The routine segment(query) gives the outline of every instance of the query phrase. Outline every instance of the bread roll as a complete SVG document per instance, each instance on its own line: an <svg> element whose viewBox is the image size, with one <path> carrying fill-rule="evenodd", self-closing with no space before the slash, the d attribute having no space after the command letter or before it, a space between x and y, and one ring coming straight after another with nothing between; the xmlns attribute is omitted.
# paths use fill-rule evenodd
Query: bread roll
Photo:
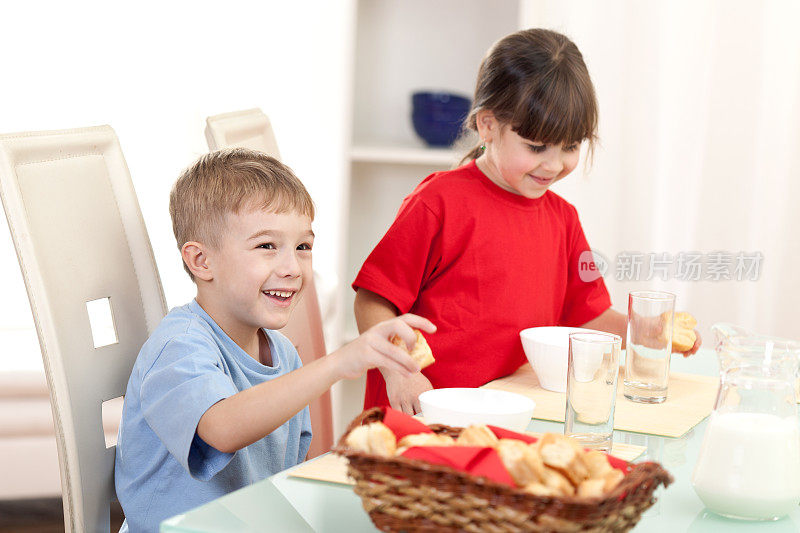
<svg viewBox="0 0 800 533"><path fill-rule="evenodd" d="M551 468L545 468L545 475L544 484L560 493L561 495L572 496L575 494L575 488L567 477L556 470Z"/></svg>
<svg viewBox="0 0 800 533"><path fill-rule="evenodd" d="M580 483L577 488L577 495L580 497L599 497L603 496L604 492L605 479L587 479Z"/></svg>
<svg viewBox="0 0 800 533"><path fill-rule="evenodd" d="M409 434L399 440L397 444L397 455L400 455L409 448L416 446L454 446L456 443L454 439L448 435L432 433L420 433L418 434Z"/></svg>
<svg viewBox="0 0 800 533"><path fill-rule="evenodd" d="M608 457L603 452L595 450L585 452L583 459L584 463L587 467L589 472L589 477L594 478L604 478L606 474L613 469L608 460Z"/></svg>
<svg viewBox="0 0 800 533"><path fill-rule="evenodd" d="M499 439L496 449L504 465L518 486L524 486L534 483L540 483L545 482L545 469L538 451L519 440L513 439Z"/></svg>
<svg viewBox="0 0 800 533"><path fill-rule="evenodd" d="M614 468L605 475L604 491L609 492L615 488L622 480L624 477L624 473L617 469Z"/></svg>
<svg viewBox="0 0 800 533"><path fill-rule="evenodd" d="M673 325L672 350L675 352L686 352L692 348L697 339L697 335L694 329L697 325L697 320L690 314L686 312L679 312L674 314Z"/></svg>
<svg viewBox="0 0 800 533"><path fill-rule="evenodd" d="M386 425L381 422L375 422L354 428L346 438L345 443L348 447L364 452L387 457L394 456L397 444L395 435Z"/></svg>
<svg viewBox="0 0 800 533"><path fill-rule="evenodd" d="M529 493L539 496L559 496L560 494L558 491L550 487L548 487L540 483L535 482L524 486L523 490Z"/></svg>
<svg viewBox="0 0 800 533"><path fill-rule="evenodd" d="M462 430L456 441L456 445L491 447L495 447L498 442L498 438L494 434L486 425L470 425L470 426Z"/></svg>
<svg viewBox="0 0 800 533"><path fill-rule="evenodd" d="M557 437L553 442L548 442L549 439L543 438L539 447L543 462L547 466L566 476L573 485L577 486L582 482L589 477L589 471L583 460L584 453L574 440L564 436Z"/></svg>
<svg viewBox="0 0 800 533"><path fill-rule="evenodd" d="M419 365L421 369L423 369L435 362L431 349L421 332L415 329L415 331L417 338L415 345L409 354ZM400 337L396 335L391 339L391 342L407 351L407 346L404 340Z"/></svg>

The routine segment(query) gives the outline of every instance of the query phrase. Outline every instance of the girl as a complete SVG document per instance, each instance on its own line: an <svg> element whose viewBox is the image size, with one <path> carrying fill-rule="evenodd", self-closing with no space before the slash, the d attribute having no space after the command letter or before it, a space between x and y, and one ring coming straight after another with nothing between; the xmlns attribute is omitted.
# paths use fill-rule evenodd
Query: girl
<svg viewBox="0 0 800 533"><path fill-rule="evenodd" d="M594 88L579 50L566 36L545 29L528 29L507 36L493 45L480 65L474 100L465 124L479 134L480 144L467 155L459 168L429 175L404 201L392 226L364 263L353 284L356 294L355 313L360 332L379 322L407 312L425 316L438 326L437 333L427 338L437 362L414 375L374 370L368 373L364 408L386 404L412 414L419 411L418 394L433 387L476 387L513 372L526 361L518 335L522 328L552 325L579 326L626 335L626 316L612 310L609 294L601 277L585 282L578 274L580 253L590 250L574 207L547 189L575 169L584 140L592 151L596 137L598 114Z"/></svg>

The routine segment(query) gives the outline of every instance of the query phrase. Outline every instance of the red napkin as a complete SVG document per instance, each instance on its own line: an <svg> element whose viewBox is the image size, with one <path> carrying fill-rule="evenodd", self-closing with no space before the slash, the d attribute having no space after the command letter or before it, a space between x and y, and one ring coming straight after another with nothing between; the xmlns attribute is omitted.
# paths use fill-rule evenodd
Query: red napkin
<svg viewBox="0 0 800 533"><path fill-rule="evenodd" d="M514 483L496 451L490 447L446 446L416 446L410 448L403 453L403 457L422 460L434 464L444 465L473 475L485 477L497 482L506 484L513 487ZM430 428L415 418L389 407L385 407L383 422L395 435L398 441L409 434L432 433Z"/></svg>
<svg viewBox="0 0 800 533"><path fill-rule="evenodd" d="M402 438L409 434L428 433L433 433L429 427L418 420L400 411L395 410L389 407L385 407L383 422L395 435L398 441Z"/></svg>
<svg viewBox="0 0 800 533"><path fill-rule="evenodd" d="M498 439L507 438L513 439L517 439L525 442L529 444L537 442L538 439L529 435L519 433L506 429L489 425L489 429L493 432Z"/></svg>
<svg viewBox="0 0 800 533"><path fill-rule="evenodd" d="M630 471L630 467L628 463L624 460L613 456L609 454L606 454L610 465L614 468L621 470L625 475Z"/></svg>
<svg viewBox="0 0 800 533"><path fill-rule="evenodd" d="M493 481L515 487L515 483L506 469L497 453L494 449L487 447L461 446L419 446L410 448L401 455L410 459L419 459L433 464L444 465L477 476L485 477Z"/></svg>

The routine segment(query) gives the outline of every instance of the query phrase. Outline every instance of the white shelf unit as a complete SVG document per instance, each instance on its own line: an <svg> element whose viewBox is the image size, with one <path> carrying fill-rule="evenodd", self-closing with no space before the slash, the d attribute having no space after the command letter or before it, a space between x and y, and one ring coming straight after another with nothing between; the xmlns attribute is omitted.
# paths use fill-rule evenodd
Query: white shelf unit
<svg viewBox="0 0 800 533"><path fill-rule="evenodd" d="M518 29L525 9L525 0L499 0L492 2L481 0L357 0L355 55L353 79L351 140L349 152L349 188L345 239L346 253L344 283L350 285L363 262L391 224L403 199L426 176L436 171L450 169L460 161L467 149L428 148L415 134L411 121L411 94L419 90L439 90L472 96L480 61L491 44L500 38ZM341 382L335 389L335 434L340 435L346 423L362 409L364 380ZM345 317L341 338L346 343L357 336L353 311L354 291L343 290L340 305Z"/></svg>
<svg viewBox="0 0 800 533"><path fill-rule="evenodd" d="M472 96L480 61L492 43L519 28L524 3L519 0L502 0L491 2L480 0L358 0L357 7L355 57L354 64L352 142L350 150L349 209L346 233L347 253L345 280L348 284L353 280L363 262L391 224L403 199L424 178L432 172L453 168L461 159L467 149L428 148L415 134L411 121L411 94L419 90L439 90ZM345 329L344 340L355 338L356 330L352 307L354 292L350 290L344 292Z"/></svg>
<svg viewBox="0 0 800 533"><path fill-rule="evenodd" d="M430 165L448 168L460 159L461 154L456 150L449 148L430 148L421 144L417 146L381 145L354 145L350 151L350 163L396 164L415 165Z"/></svg>

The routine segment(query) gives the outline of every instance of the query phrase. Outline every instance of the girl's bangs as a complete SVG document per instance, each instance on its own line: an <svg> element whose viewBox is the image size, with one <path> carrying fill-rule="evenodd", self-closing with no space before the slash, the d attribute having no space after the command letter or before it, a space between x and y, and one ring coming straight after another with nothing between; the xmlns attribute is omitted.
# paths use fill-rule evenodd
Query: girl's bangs
<svg viewBox="0 0 800 533"><path fill-rule="evenodd" d="M514 131L522 137L537 142L569 145L582 142L584 140L594 141L597 123L597 110L594 92L591 86L586 87L581 84L567 83L566 77L557 76L540 85L529 88L520 100L511 122Z"/></svg>

